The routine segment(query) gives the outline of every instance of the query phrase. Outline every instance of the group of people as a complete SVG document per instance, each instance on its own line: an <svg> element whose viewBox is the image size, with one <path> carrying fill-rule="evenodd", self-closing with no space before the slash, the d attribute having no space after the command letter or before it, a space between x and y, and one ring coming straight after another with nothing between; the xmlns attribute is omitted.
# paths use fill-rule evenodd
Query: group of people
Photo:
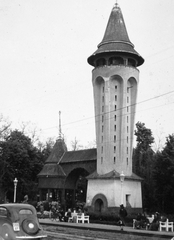
<svg viewBox="0 0 174 240"><path fill-rule="evenodd" d="M157 212L155 212L155 215L154 213L151 223L149 220L148 215L145 211L144 213L139 213L137 216L135 223L135 228L139 229L144 228L149 229L147 230L157 231L159 228L160 221L166 221L166 217L165 217L161 215Z"/></svg>
<svg viewBox="0 0 174 240"><path fill-rule="evenodd" d="M155 212L155 213L151 219L153 220L149 221L149 216L146 212L146 211L142 213L138 213L134 223L134 227L137 229L146 229L154 231L157 231L159 228L160 221L166 221L166 217L161 215L157 212ZM119 214L119 219L118 226L119 224L121 226L121 230L123 230L123 226L127 225L126 224L126 221L127 213L126 209L123 204L120 205Z"/></svg>
<svg viewBox="0 0 174 240"><path fill-rule="evenodd" d="M60 207L57 202L50 202L48 207L47 205L47 210L46 212L44 208L44 203L42 202L41 201L37 207L37 211L40 212L40 218L44 218L44 213L47 212L48 215L49 213L49 218L53 220L55 220L63 222L68 222L69 218L73 217L72 216L72 212L75 213L80 214L84 211L80 208L76 209L67 208L69 209L66 211L62 210L64 209Z"/></svg>

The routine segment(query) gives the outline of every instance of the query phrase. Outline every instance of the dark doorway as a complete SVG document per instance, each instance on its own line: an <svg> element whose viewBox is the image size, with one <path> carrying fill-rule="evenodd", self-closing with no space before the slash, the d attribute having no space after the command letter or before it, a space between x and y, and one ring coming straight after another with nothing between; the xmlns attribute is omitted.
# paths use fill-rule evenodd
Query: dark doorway
<svg viewBox="0 0 174 240"><path fill-rule="evenodd" d="M96 212L100 212L101 213L104 207L104 204L102 200L100 199L98 199L95 201L94 208Z"/></svg>
<svg viewBox="0 0 174 240"><path fill-rule="evenodd" d="M86 199L87 185L87 181L86 176L90 175L89 174L87 171L81 168L79 168L74 170L68 175L68 176L66 180L65 191L65 195L66 209L71 208L83 208L84 204L85 206Z"/></svg>

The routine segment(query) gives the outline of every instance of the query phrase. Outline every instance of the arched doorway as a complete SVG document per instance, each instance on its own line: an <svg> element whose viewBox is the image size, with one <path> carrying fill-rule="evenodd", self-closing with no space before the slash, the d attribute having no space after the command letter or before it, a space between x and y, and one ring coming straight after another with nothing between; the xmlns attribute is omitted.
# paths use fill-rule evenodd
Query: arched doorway
<svg viewBox="0 0 174 240"><path fill-rule="evenodd" d="M103 194L99 194L95 195L95 196L92 201L92 207L94 211L94 212L98 212L101 213L107 211L108 206L108 202L106 196Z"/></svg>
<svg viewBox="0 0 174 240"><path fill-rule="evenodd" d="M87 181L86 176L90 175L89 174L86 170L81 168L78 168L71 171L66 180L65 187L65 195L66 209L69 208L83 208L83 205L84 207L86 201L87 185Z"/></svg>
<svg viewBox="0 0 174 240"><path fill-rule="evenodd" d="M95 211L98 212L102 212L103 208L104 208L104 204L102 200L101 199L97 199L95 202L94 207Z"/></svg>

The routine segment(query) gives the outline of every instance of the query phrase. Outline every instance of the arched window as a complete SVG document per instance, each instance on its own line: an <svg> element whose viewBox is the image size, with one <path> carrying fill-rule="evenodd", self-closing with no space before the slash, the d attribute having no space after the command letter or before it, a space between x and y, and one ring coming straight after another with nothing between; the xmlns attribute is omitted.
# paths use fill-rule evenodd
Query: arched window
<svg viewBox="0 0 174 240"><path fill-rule="evenodd" d="M99 59L96 61L96 67L98 67L106 65L106 60L103 58Z"/></svg>
<svg viewBox="0 0 174 240"><path fill-rule="evenodd" d="M123 58L119 57L111 57L109 60L109 65L124 65L124 61Z"/></svg>
<svg viewBox="0 0 174 240"><path fill-rule="evenodd" d="M133 59L128 59L128 66L131 66L136 67L136 61Z"/></svg>

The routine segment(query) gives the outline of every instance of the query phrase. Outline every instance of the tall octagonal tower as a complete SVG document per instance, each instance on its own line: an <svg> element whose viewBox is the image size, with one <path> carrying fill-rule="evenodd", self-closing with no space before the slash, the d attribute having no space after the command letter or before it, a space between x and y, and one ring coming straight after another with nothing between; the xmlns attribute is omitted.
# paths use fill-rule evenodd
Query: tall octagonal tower
<svg viewBox="0 0 174 240"><path fill-rule="evenodd" d="M141 191L141 179L132 172L132 154L133 146L134 124L139 76L139 71L137 67L143 64L144 60L134 48L134 46L129 39L121 10L117 3L115 4L111 12L104 36L96 51L88 58L88 63L94 67L92 74L92 79L94 95L95 116L97 151L97 172L88 177L87 205L93 208L99 209L102 211L114 207L118 207L122 203L131 208L142 208ZM125 176L124 186L120 186L120 175L122 172Z"/></svg>

